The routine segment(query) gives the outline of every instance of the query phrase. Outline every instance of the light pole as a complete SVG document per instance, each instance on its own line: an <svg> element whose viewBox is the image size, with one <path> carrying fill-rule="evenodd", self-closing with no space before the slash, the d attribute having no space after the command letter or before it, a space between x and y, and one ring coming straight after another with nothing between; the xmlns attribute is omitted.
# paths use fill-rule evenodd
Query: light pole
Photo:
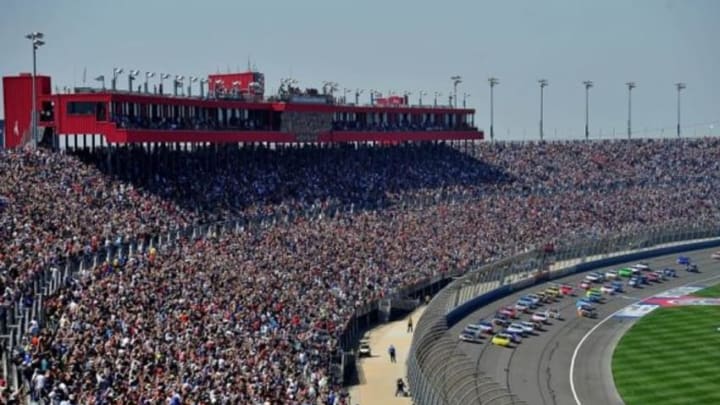
<svg viewBox="0 0 720 405"><path fill-rule="evenodd" d="M499 79L491 76L488 80L490 87L490 99L491 115L490 132L491 142L495 141L494 140L494 86L499 84Z"/></svg>
<svg viewBox="0 0 720 405"><path fill-rule="evenodd" d="M434 107L437 107L437 100L438 96L442 96L442 93L440 92L435 92L434 95Z"/></svg>
<svg viewBox="0 0 720 405"><path fill-rule="evenodd" d="M540 79L538 82L540 86L540 120L539 124L540 134L540 141L543 141L544 137L543 119L544 111L544 89L548 84L548 80L544 79Z"/></svg>
<svg viewBox="0 0 720 405"><path fill-rule="evenodd" d="M146 72L145 76L144 87L144 92L147 93L148 93L149 89L148 88L148 79L154 77L155 73L153 72Z"/></svg>
<svg viewBox="0 0 720 405"><path fill-rule="evenodd" d="M33 32L26 35L26 38L31 41L33 48L33 62L32 85L32 95L31 99L32 105L31 128L32 146L36 146L38 141L37 130L37 106L36 83L36 78L37 74L36 70L36 50L46 42L42 41L44 34L40 32Z"/></svg>
<svg viewBox="0 0 720 405"><path fill-rule="evenodd" d="M588 80L583 82L585 89L586 112L585 117L585 137L587 141L589 138L589 89L593 87L593 82Z"/></svg>
<svg viewBox="0 0 720 405"><path fill-rule="evenodd" d="M138 70L133 70L131 69L128 73L128 88L129 92L132 92L133 80L134 82L135 77L139 75L140 71Z"/></svg>
<svg viewBox="0 0 720 405"><path fill-rule="evenodd" d="M456 109L457 107L457 85L461 83L462 83L462 77L458 75L456 75L449 78L452 80L453 84L453 93L454 105ZM451 106L452 108L452 103Z"/></svg>
<svg viewBox="0 0 720 405"><path fill-rule="evenodd" d="M124 69L115 67L114 69L113 67L113 74L111 84L111 90L114 91L116 90L116 85L117 79L119 76L119 75L123 73L123 70Z"/></svg>
<svg viewBox="0 0 720 405"><path fill-rule="evenodd" d="M463 93L463 108L466 108L466 102L467 98L471 96L471 94L469 93Z"/></svg>
<svg viewBox="0 0 720 405"><path fill-rule="evenodd" d="M361 89L356 89L355 94L355 105L359 105L359 99L360 95L365 91Z"/></svg>
<svg viewBox="0 0 720 405"><path fill-rule="evenodd" d="M627 82L626 84L628 88L628 114L627 133L628 139L631 139L632 130L631 121L632 106L631 101L631 95L632 89L636 88L636 83L634 82Z"/></svg>
<svg viewBox="0 0 720 405"><path fill-rule="evenodd" d="M164 85L163 87L164 80L169 78L170 76L170 74L166 73L162 73L161 72L160 77L159 94L162 95L164 94Z"/></svg>
<svg viewBox="0 0 720 405"><path fill-rule="evenodd" d="M188 86L187 89L187 96L190 97L192 96L192 83L197 82L198 80L198 78L194 76L189 76L188 80L189 80Z"/></svg>
<svg viewBox="0 0 720 405"><path fill-rule="evenodd" d="M204 90L204 85L208 83L208 79L207 78L203 78L199 80L200 93L200 97L203 98L205 97Z"/></svg>
<svg viewBox="0 0 720 405"><path fill-rule="evenodd" d="M686 88L686 84L682 82L679 82L675 84L675 85L677 89L677 137L679 138L681 135L681 128L680 124L681 120L680 119L681 115L680 102L680 95L682 90Z"/></svg>
<svg viewBox="0 0 720 405"><path fill-rule="evenodd" d="M348 88L343 88L343 104L347 104L347 95L350 93L352 93L352 90Z"/></svg>
<svg viewBox="0 0 720 405"><path fill-rule="evenodd" d="M422 90L418 92L419 98L419 106L422 106L423 104L422 98L423 96L429 94L425 91Z"/></svg>
<svg viewBox="0 0 720 405"><path fill-rule="evenodd" d="M404 91L403 94L403 101L408 105L410 104L409 97L411 94L412 96L412 92L408 91Z"/></svg>

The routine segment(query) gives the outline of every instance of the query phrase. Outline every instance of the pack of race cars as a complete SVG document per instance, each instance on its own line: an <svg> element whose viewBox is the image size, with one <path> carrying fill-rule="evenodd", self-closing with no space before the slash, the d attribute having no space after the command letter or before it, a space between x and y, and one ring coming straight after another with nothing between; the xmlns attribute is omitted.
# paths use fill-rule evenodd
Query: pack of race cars
<svg viewBox="0 0 720 405"><path fill-rule="evenodd" d="M643 284L660 283L671 278L678 277L678 272L674 268L652 269L648 263L639 263L635 265L605 272L589 272L580 283L577 290L571 284L557 284L542 290L522 296L512 305L498 308L492 317L480 320L476 323L467 325L460 334L459 339L466 342L481 343L486 337L490 337L490 343L504 347L509 347L540 331L554 319L562 320L560 310L552 308L540 309L546 305L550 306L568 296L577 297L575 305L578 317L597 318L596 305L604 303L608 296L624 292L625 287L641 288ZM699 272L698 268L687 256L679 256L676 262L690 272ZM520 318L527 315L526 321Z"/></svg>
<svg viewBox="0 0 720 405"><path fill-rule="evenodd" d="M540 331L553 320L562 320L559 309L553 308L539 309L542 305L554 303L569 295L574 295L574 287L564 284L550 287L544 290L522 296L513 306L505 306L498 308L493 317L480 320L476 323L467 325L460 334L459 339L468 342L481 343L486 337L490 337L490 342L495 345L506 347L522 342L522 339L535 334ZM529 319L522 319L525 315Z"/></svg>

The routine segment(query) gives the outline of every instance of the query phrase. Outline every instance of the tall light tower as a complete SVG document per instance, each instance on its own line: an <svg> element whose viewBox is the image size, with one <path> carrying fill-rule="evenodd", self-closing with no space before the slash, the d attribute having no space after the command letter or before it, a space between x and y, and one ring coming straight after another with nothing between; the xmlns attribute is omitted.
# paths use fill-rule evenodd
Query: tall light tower
<svg viewBox="0 0 720 405"><path fill-rule="evenodd" d="M365 91L362 89L356 89L355 94L355 105L359 105L359 99L360 95Z"/></svg>
<svg viewBox="0 0 720 405"><path fill-rule="evenodd" d="M114 69L113 67L113 73L112 77L111 86L112 91L115 91L116 89L116 85L117 79L119 76L119 75L123 73L123 68L119 68L115 67Z"/></svg>
<svg viewBox="0 0 720 405"><path fill-rule="evenodd" d="M162 95L164 94L164 85L163 87L164 80L169 78L170 76L170 74L166 73L162 73L161 72L160 77L159 94Z"/></svg>
<svg viewBox="0 0 720 405"><path fill-rule="evenodd" d="M458 84L462 83L462 77L458 75L456 75L449 78L452 80L453 84L453 91L454 107L457 108L457 88Z"/></svg>
<svg viewBox="0 0 720 405"><path fill-rule="evenodd" d="M136 76L137 77L139 75L140 71L131 69L128 73L128 91L131 92L132 92L133 86L133 82Z"/></svg>
<svg viewBox="0 0 720 405"><path fill-rule="evenodd" d="M626 85L628 88L628 114L627 133L628 139L631 139L632 130L631 121L632 106L631 99L632 90L636 87L636 83L634 82L627 82Z"/></svg>
<svg viewBox="0 0 720 405"><path fill-rule="evenodd" d="M540 79L538 82L540 86L540 120L539 124L540 134L540 140L543 141L544 139L543 117L544 115L544 89L548 84L548 80L544 79Z"/></svg>
<svg viewBox="0 0 720 405"><path fill-rule="evenodd" d="M469 93L463 93L463 108L466 108L466 104L467 98L468 98L472 95Z"/></svg>
<svg viewBox="0 0 720 405"><path fill-rule="evenodd" d="M37 123L37 106L36 83L36 78L37 74L36 70L36 50L46 42L42 41L44 34L40 32L33 32L26 35L25 37L31 41L33 48L33 62L32 85L32 100L31 133L32 141L31 139L32 146L36 146L38 142Z"/></svg>
<svg viewBox="0 0 720 405"><path fill-rule="evenodd" d="M144 92L147 93L148 93L149 89L148 88L148 82L149 78L151 78L156 74L153 72L146 72L145 76L144 87Z"/></svg>
<svg viewBox="0 0 720 405"><path fill-rule="evenodd" d="M199 80L200 96L201 98L205 98L205 94L204 89L205 85L208 83L208 79L206 78L202 78Z"/></svg>
<svg viewBox="0 0 720 405"><path fill-rule="evenodd" d="M681 135L681 128L680 124L681 112L680 104L681 99L680 95L682 90L686 88L686 84L682 82L679 82L675 84L675 85L677 89L677 137L679 138Z"/></svg>
<svg viewBox="0 0 720 405"><path fill-rule="evenodd" d="M499 84L499 79L491 76L488 80L490 87L490 99L491 115L490 132L491 142L494 141L494 86Z"/></svg>
<svg viewBox="0 0 720 405"><path fill-rule="evenodd" d="M588 80L583 82L585 89L586 112L585 117L585 137L587 141L589 138L589 89L593 87L594 83Z"/></svg>
<svg viewBox="0 0 720 405"><path fill-rule="evenodd" d="M419 100L419 106L422 106L423 104L422 98L423 96L429 94L425 91L421 90L418 92Z"/></svg>
<svg viewBox="0 0 720 405"><path fill-rule="evenodd" d="M442 96L442 93L440 92L434 92L434 107L437 107L437 100L438 96Z"/></svg>
<svg viewBox="0 0 720 405"><path fill-rule="evenodd" d="M194 83L198 81L198 78L194 76L189 76L188 81L187 91L187 95L188 97L192 97L192 83Z"/></svg>

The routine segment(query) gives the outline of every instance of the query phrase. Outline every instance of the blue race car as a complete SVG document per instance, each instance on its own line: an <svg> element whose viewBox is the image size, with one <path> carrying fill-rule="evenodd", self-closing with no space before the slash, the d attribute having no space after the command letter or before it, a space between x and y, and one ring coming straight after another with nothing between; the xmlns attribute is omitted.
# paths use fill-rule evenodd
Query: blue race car
<svg viewBox="0 0 720 405"><path fill-rule="evenodd" d="M689 257L685 256L679 256L677 259L677 264L686 266L691 264L691 261Z"/></svg>
<svg viewBox="0 0 720 405"><path fill-rule="evenodd" d="M640 288L640 286L642 283L641 279L637 276L632 276L628 282L628 285L635 288Z"/></svg>
<svg viewBox="0 0 720 405"><path fill-rule="evenodd" d="M612 287L615 293L622 293L624 287L623 282L619 281L613 281L611 284Z"/></svg>

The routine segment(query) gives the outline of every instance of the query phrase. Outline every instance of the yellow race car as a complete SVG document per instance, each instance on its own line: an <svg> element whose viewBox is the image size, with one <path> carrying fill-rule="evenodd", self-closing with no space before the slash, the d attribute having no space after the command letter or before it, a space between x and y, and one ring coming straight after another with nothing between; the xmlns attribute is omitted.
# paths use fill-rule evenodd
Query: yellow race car
<svg viewBox="0 0 720 405"><path fill-rule="evenodd" d="M504 347L508 347L510 345L512 338L511 336L505 333L501 333L494 335L491 341L492 344Z"/></svg>
<svg viewBox="0 0 720 405"><path fill-rule="evenodd" d="M560 292L559 288L555 287L550 287L545 290L545 294L550 296L554 298L561 296L561 292Z"/></svg>

